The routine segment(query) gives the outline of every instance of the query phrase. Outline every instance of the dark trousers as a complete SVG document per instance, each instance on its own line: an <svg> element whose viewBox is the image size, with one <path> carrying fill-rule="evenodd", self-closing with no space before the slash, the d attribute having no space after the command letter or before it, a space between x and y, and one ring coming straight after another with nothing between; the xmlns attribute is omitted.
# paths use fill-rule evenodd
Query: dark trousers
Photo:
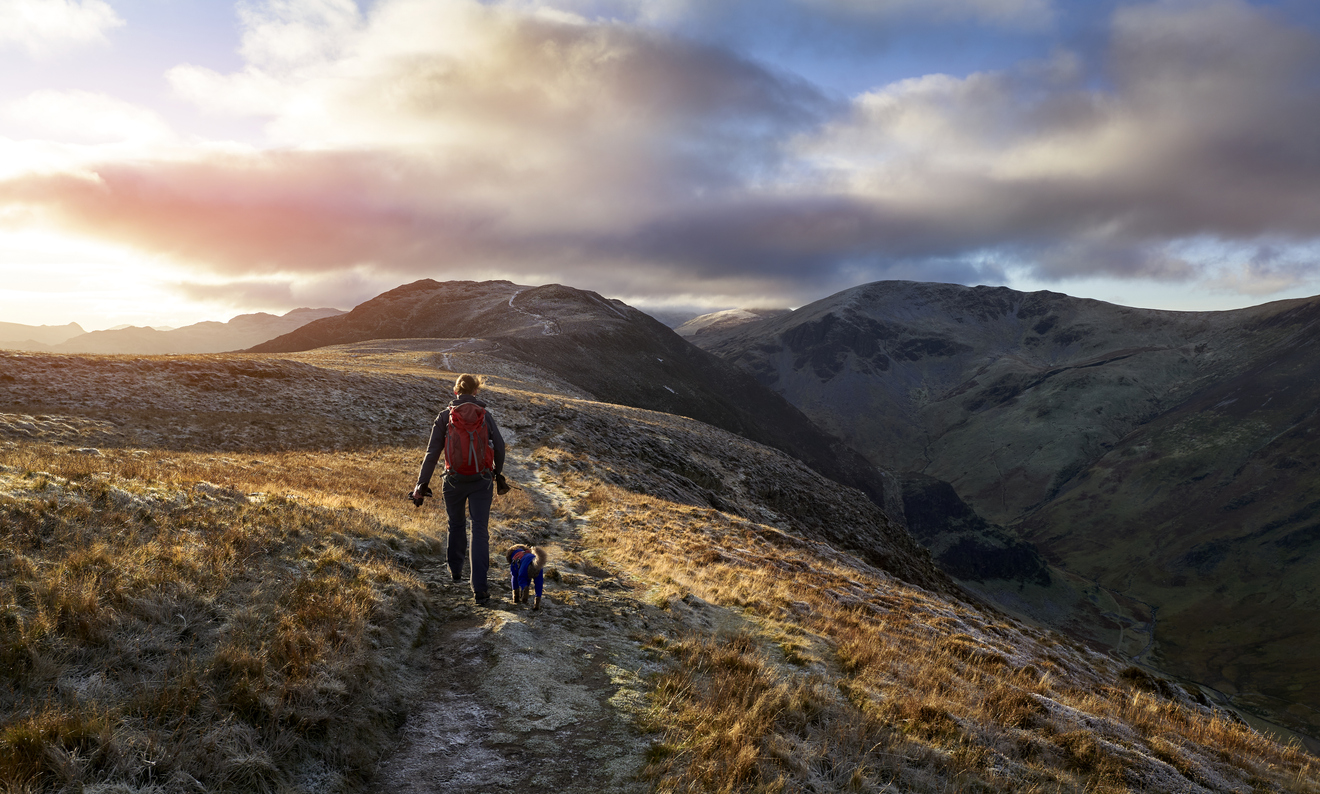
<svg viewBox="0 0 1320 794"><path fill-rule="evenodd" d="M485 479L471 483L450 482L453 478L444 478L443 492L448 518L447 558L451 573L456 577L462 573L464 560L469 554L465 509L471 518L471 583L474 594L488 593L489 539L488 526L493 494L493 482Z"/></svg>

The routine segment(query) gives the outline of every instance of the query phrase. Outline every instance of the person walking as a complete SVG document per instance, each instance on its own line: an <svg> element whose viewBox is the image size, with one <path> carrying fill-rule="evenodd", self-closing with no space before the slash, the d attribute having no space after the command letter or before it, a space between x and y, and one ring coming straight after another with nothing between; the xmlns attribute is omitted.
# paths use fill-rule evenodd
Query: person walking
<svg viewBox="0 0 1320 794"><path fill-rule="evenodd" d="M470 555L471 586L477 605L486 605L490 598L488 585L489 543L488 523L496 482L503 494L507 489L502 472L505 460L505 444L495 419L476 395L484 384L479 376L463 374L456 379L454 387L455 398L435 419L416 485L409 496L419 507L430 493L429 483L442 453L446 456L442 491L448 518L447 560L454 582L463 581L464 559ZM469 547L467 531L467 516L471 517L471 542Z"/></svg>

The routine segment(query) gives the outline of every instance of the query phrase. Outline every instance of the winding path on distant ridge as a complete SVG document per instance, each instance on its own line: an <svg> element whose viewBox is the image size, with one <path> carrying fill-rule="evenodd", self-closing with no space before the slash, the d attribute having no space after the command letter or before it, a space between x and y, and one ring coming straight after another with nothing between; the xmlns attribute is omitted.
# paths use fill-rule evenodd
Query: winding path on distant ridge
<svg viewBox="0 0 1320 794"><path fill-rule="evenodd" d="M516 291L509 299L508 306L512 309L531 318L542 326L543 330L543 335L550 336L559 334L560 330L557 323L552 319L547 318L541 315L526 310L514 305L514 300L525 291L525 289Z"/></svg>

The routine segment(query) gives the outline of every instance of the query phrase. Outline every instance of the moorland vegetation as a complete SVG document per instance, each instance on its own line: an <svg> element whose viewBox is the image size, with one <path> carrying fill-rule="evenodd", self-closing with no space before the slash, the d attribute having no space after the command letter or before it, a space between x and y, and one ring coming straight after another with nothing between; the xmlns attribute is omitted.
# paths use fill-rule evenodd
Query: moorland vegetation
<svg viewBox="0 0 1320 794"><path fill-rule="evenodd" d="M449 760L508 773L475 792L527 781L565 791L1320 791L1320 771L1308 753L1253 730L1194 691L970 600L909 541L901 541L862 493L835 485L822 495L837 519L811 521L818 476L780 452L683 418L554 393L553 380L473 354L441 359L423 343L354 346L297 354L287 366L262 356L137 359L0 355L0 376L21 397L0 407L0 710L0 791L199 792L414 790L393 768L421 777ZM403 498L453 370L494 372L487 395L508 434L513 494L496 499L492 546L528 541L549 547L552 560L544 609L535 614L504 599L482 610L443 573L443 531L435 504L417 510ZM458 745L420 729L417 717L459 686L484 725ZM176 432L148 434L114 390L132 376L150 380ZM259 416L268 430L218 444L214 429ZM118 377L63 379L76 367L114 369ZM354 432L326 433L320 411ZM228 361L230 378L195 378Z"/></svg>

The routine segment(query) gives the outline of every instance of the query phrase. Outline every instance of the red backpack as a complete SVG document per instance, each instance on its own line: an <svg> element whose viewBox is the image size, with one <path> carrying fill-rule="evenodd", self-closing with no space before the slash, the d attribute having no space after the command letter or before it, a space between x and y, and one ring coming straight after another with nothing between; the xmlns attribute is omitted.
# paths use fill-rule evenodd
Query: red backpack
<svg viewBox="0 0 1320 794"><path fill-rule="evenodd" d="M488 474L494 471L494 450L490 440L486 422L486 413L483 407L474 402L451 405L446 433L445 454L445 473L469 476Z"/></svg>

